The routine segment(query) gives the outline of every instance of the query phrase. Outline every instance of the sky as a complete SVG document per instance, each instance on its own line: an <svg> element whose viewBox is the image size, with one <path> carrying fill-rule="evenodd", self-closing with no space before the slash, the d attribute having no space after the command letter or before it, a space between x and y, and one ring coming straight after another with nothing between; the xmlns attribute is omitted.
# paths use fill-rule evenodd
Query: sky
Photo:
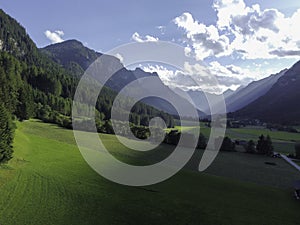
<svg viewBox="0 0 300 225"><path fill-rule="evenodd" d="M207 85L200 88L213 92L222 92L229 88L234 90L251 82L266 77L292 65L300 59L300 1L292 0L279 1L265 0L167 0L160 1L116 0L81 0L66 1L57 0L47 1L29 0L25 1L18 0L14 1L1 1L0 7L25 27L28 33L34 41L40 47L70 39L77 39L88 47L101 52L105 52L122 44L133 42L155 42L160 40L174 42L184 47L188 56L205 63L211 74L217 77L220 85L218 90L213 90ZM180 71L161 65L145 64L140 66L145 70L151 72L157 72L164 83L174 88L180 84L186 90L191 89L188 85L184 86L184 78L181 74L188 71ZM188 75L192 77L200 76L195 66Z"/></svg>

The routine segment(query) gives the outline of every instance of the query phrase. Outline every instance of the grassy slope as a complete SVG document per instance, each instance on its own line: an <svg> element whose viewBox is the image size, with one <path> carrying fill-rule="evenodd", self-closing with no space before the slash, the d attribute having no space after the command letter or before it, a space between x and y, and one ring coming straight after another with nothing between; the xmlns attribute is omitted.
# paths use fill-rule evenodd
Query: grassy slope
<svg viewBox="0 0 300 225"><path fill-rule="evenodd" d="M123 186L109 182L91 170L84 161L75 145L71 131L65 130L52 125L34 122L26 122L18 125L15 142L15 156L8 166L3 166L0 170L0 225L23 224L43 225L58 224L86 225L101 224L189 224L268 224L295 224L300 221L300 205L293 198L289 190L260 186L250 183L245 183L229 179L187 171L182 172L165 182L145 188L136 188ZM108 135L101 135L107 145L112 147L122 155L123 148L115 142L114 136Z"/></svg>

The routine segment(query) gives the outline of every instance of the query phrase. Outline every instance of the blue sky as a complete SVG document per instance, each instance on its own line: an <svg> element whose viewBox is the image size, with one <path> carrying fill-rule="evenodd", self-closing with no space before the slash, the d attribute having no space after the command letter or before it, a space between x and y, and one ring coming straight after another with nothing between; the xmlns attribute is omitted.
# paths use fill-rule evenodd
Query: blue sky
<svg viewBox="0 0 300 225"><path fill-rule="evenodd" d="M2 1L0 5L3 10L16 19L24 26L29 34L40 48L54 42L71 39L77 39L89 47L102 52L107 51L119 45L134 41L149 41L162 40L175 42L189 49L191 57L195 57L207 63L212 72L220 76L222 81L227 78L222 87L223 91L229 88L235 89L252 81L267 76L293 64L300 59L300 35L298 31L300 26L300 9L300 1L290 0L280 1L248 0L178 0L148 1L128 0L124 1L110 0L63 1L59 0L45 1L31 0L19 1ZM176 86L176 71L171 71L161 66L144 65L145 70L158 72L165 83L171 86Z"/></svg>

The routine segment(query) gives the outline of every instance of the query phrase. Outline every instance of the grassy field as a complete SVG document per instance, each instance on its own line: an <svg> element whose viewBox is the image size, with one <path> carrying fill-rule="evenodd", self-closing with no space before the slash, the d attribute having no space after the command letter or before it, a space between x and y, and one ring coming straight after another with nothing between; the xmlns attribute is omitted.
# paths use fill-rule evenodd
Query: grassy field
<svg viewBox="0 0 300 225"><path fill-rule="evenodd" d="M300 141L300 134L298 133L294 133L279 131L271 131L268 129L259 129L243 128L239 128L233 129L233 128L228 130L229 132L228 131L229 136L236 137L242 137L245 139L251 139L256 138L262 134L266 135L270 135L272 138L272 139L280 141Z"/></svg>
<svg viewBox="0 0 300 225"><path fill-rule="evenodd" d="M266 136L268 135L272 138L274 149L277 152L286 154L291 153L295 153L294 146L296 142L300 141L300 133L292 133L280 131L270 131L269 129L265 129L261 127L254 128L230 128L226 130L226 135L232 139L237 140L245 140L247 141L252 140L257 141L259 136L262 134ZM191 133L194 133L196 129L199 129L199 127L191 126L187 126L183 127L179 126L175 126L175 128L167 129L167 131L174 129ZM208 138L210 134L210 128L206 127L202 122L200 126L201 127L200 131Z"/></svg>
<svg viewBox="0 0 300 225"><path fill-rule="evenodd" d="M206 173L199 173L194 171L203 152L198 151L185 170L168 180L156 185L138 188L123 186L108 181L97 174L86 164L75 144L72 131L63 129L53 125L33 121L18 123L14 146L15 150L14 159L8 164L0 167L0 225L45 225L62 224L79 225L148 224L214 224L230 225L241 224L264 224L293 225L300 222L300 204L293 198L290 183L293 179L299 178L299 174L291 167L282 160L255 156L239 153L221 153ZM113 135L100 135L106 146L111 148L113 153L119 158L125 161L138 160L150 162L155 161L168 155L172 150L171 146L163 145L153 152L140 155L126 149L117 142ZM273 159L277 166L269 166L264 163Z"/></svg>

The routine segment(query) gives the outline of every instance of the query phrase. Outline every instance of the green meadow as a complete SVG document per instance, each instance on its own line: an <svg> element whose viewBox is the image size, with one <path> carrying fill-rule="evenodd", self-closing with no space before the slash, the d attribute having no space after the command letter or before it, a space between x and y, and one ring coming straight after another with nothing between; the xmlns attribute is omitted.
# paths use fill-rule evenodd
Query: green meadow
<svg viewBox="0 0 300 225"><path fill-rule="evenodd" d="M99 175L90 168L82 157L77 147L71 130L66 130L53 125L33 120L17 124L14 146L14 157L8 164L0 166L0 225L7 225L98 225L128 224L132 225L167 224L174 225L191 224L254 225L260 224L285 225L291 225L298 224L300 220L300 203L294 199L291 186L293 180L300 179L300 173L295 170L281 159L276 159L242 153L223 152L219 154L214 162L205 173L198 172L197 167L203 151L197 151L184 170L168 180L158 184L145 187L129 187L110 182ZM100 138L116 157L122 160L136 164L149 164L162 159L172 152L172 146L162 145L153 151L141 154L127 149L117 141L116 136L100 134ZM264 162L272 162L276 165L268 165Z"/></svg>
<svg viewBox="0 0 300 225"><path fill-rule="evenodd" d="M272 139L274 148L274 151L286 154L290 153L292 154L296 152L294 147L296 142L300 141L300 133L292 133L281 131L273 131L260 127L253 128L249 127L250 128L227 128L226 132L226 136L230 137L231 139L238 140L243 140L247 141L252 140L257 141L259 136L263 134L265 136L269 135ZM179 131L185 132L194 133L196 129L199 129L199 127L193 126L185 126L183 127L179 126L175 126L175 128L167 129L167 131L173 130L175 129ZM208 138L210 134L210 128L206 127L203 122L200 125L200 131Z"/></svg>

